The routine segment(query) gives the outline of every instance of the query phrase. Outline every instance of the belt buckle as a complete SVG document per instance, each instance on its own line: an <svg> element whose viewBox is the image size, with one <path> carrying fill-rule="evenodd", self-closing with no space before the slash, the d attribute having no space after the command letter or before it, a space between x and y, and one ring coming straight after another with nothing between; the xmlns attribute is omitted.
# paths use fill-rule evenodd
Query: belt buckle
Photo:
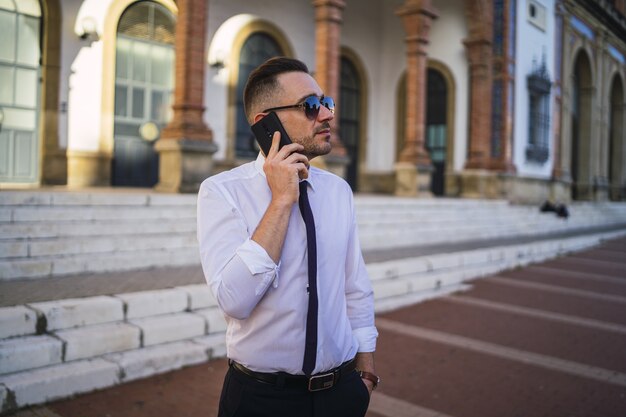
<svg viewBox="0 0 626 417"><path fill-rule="evenodd" d="M333 387L334 383L334 372L329 372L329 373L313 376L309 378L308 385L308 391L312 392L325 390Z"/></svg>

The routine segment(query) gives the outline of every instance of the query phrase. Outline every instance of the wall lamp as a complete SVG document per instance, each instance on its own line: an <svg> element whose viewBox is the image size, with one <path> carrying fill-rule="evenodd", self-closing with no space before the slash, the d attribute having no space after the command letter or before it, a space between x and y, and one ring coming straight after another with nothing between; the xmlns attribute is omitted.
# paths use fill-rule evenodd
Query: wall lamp
<svg viewBox="0 0 626 417"><path fill-rule="evenodd" d="M80 23L80 26L82 30L82 34L80 35L80 39L85 40L98 41L99 37L97 30L97 24L96 19L90 16L83 17Z"/></svg>

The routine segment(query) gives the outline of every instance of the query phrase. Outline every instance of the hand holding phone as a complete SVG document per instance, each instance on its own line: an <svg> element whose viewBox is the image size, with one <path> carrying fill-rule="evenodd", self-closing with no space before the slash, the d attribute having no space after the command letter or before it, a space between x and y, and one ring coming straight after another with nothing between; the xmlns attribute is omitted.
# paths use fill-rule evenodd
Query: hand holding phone
<svg viewBox="0 0 626 417"><path fill-rule="evenodd" d="M292 144L292 142L275 112L270 112L269 114L251 126L253 132L265 157L268 157L272 144L274 133L280 132L279 150L286 145ZM285 162L291 163L298 162L304 164L304 168L299 169L298 175L300 179L304 179L308 178L309 161L305 156L298 152L294 152L284 158Z"/></svg>
<svg viewBox="0 0 626 417"><path fill-rule="evenodd" d="M280 132L280 139L279 150L283 146L292 143L292 142L275 112L270 112L270 113L251 126L251 128L259 145L265 156L267 156L271 147L273 135L276 131Z"/></svg>

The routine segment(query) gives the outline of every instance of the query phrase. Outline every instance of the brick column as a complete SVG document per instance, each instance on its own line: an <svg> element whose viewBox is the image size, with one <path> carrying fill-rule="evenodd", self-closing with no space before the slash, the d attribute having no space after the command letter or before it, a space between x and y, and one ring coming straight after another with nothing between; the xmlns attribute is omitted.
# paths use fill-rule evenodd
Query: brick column
<svg viewBox="0 0 626 417"><path fill-rule="evenodd" d="M473 170L478 169L487 169L490 156L491 121L493 72L492 68L493 46L492 40L493 36L493 1L483 1L466 0L466 11L469 34L468 38L463 41L466 51L469 67L470 100L469 107L469 146L465 169Z"/></svg>
<svg viewBox="0 0 626 417"><path fill-rule="evenodd" d="M493 74L492 108L491 145L491 159L489 168L494 171L505 173L514 173L516 169L512 160L514 111L513 106L514 101L515 61L515 42L516 24L514 20L516 4L515 0L502 0L502 4L498 6L494 5L493 15L498 17L494 17L493 24L494 33Z"/></svg>
<svg viewBox="0 0 626 417"><path fill-rule="evenodd" d="M212 164L212 154L218 149L212 141L212 132L203 121L204 105L205 57L207 9L208 5L206 0L177 0L179 11L176 28L175 54L175 83L172 121L165 127L155 148L160 154L159 179L156 190L167 192L196 192L202 180L210 175Z"/></svg>
<svg viewBox="0 0 626 417"><path fill-rule="evenodd" d="M342 14L346 4L344 0L313 0L312 3L315 9L316 29L316 63L315 78L326 95L338 100L340 77L340 47ZM345 178L345 171L351 157L358 157L357 155L349 156L339 137L339 113L342 103L338 103L337 109L331 129L331 140L332 148L331 153L324 158L328 169Z"/></svg>
<svg viewBox="0 0 626 417"><path fill-rule="evenodd" d="M432 169L432 163L425 146L425 120L427 61L427 46L429 42L429 32L432 22L438 16L429 0L407 0L404 5L399 8L396 13L402 20L406 34L407 54L406 101L405 142L396 167L396 195L416 195L423 194L430 195L430 177Z"/></svg>
<svg viewBox="0 0 626 417"><path fill-rule="evenodd" d="M483 38L464 40L469 63L470 87L470 109L469 132L469 151L465 169L487 169L490 156L491 118L492 78L491 64L492 48L490 40Z"/></svg>

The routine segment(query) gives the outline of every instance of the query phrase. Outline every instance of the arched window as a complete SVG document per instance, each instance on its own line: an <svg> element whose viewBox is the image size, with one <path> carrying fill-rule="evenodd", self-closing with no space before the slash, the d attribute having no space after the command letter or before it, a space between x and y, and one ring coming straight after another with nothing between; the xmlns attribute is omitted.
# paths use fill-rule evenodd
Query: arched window
<svg viewBox="0 0 626 417"><path fill-rule="evenodd" d="M239 68L236 93L236 130L235 151L236 157L245 158L254 158L258 153L258 148L246 118L243 102L243 92L245 85L250 73L259 65L271 57L285 55L278 43L269 35L263 32L255 32L246 39L241 49L239 60Z"/></svg>
<svg viewBox="0 0 626 417"><path fill-rule="evenodd" d="M431 175L430 191L437 196L450 195L455 192L454 188L448 189L450 182L446 178L446 174L452 161L453 145L452 133L454 116L450 112L450 106L454 101L454 86L451 82L450 70L440 65L434 65L427 70L427 83L425 133L424 132L425 147L431 159L434 169ZM407 117L406 74L404 74L398 84L397 93L397 121L396 156L398 160L405 143L405 137Z"/></svg>
<svg viewBox="0 0 626 417"><path fill-rule="evenodd" d="M350 159L350 163L347 168L347 181L353 190L357 189L359 157L361 102L361 80L356 68L350 59L341 56L341 70L339 103L340 129L339 135Z"/></svg>
<svg viewBox="0 0 626 417"><path fill-rule="evenodd" d="M159 132L171 118L171 106L174 81L174 54L175 22L174 17L168 9L154 2L145 1L132 4L123 14L118 25L116 52L114 151L112 178L113 185L152 187L158 180L158 155L153 148L154 142L159 136Z"/></svg>
<svg viewBox="0 0 626 417"><path fill-rule="evenodd" d="M528 141L526 149L526 160L542 164L548 160L549 154L550 114L550 99L551 81L544 61L541 66L535 68L527 77L527 85L529 96L529 106Z"/></svg>
<svg viewBox="0 0 626 417"><path fill-rule="evenodd" d="M38 182L38 120L40 99L39 88L41 47L40 42L41 9L38 0L0 0L0 182L25 183Z"/></svg>

